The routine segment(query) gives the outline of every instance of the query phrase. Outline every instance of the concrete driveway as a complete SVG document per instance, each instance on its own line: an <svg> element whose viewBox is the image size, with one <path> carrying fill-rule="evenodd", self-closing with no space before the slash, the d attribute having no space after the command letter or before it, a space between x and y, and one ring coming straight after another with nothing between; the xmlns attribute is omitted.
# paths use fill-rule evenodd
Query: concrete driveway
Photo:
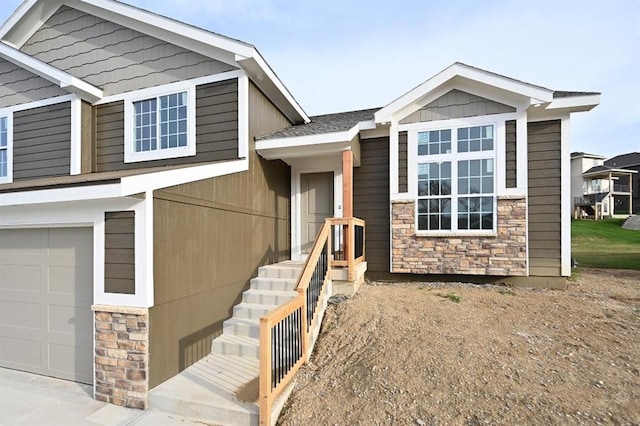
<svg viewBox="0 0 640 426"><path fill-rule="evenodd" d="M198 425L202 426L202 422L193 422L187 419L165 413L148 410L144 411L125 408L96 401L91 397L92 391L91 386L0 368L0 426L13 425L101 425L107 426L126 425L154 426L161 425Z"/></svg>

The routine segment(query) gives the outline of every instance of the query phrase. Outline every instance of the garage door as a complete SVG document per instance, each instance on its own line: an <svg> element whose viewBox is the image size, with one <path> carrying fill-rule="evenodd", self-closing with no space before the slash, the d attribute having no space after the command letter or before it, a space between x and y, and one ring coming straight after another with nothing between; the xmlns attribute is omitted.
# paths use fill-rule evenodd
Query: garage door
<svg viewBox="0 0 640 426"><path fill-rule="evenodd" d="M91 308L93 297L93 275L92 271L93 249L91 228L52 228L48 229L0 229L0 366L86 383L93 383L93 318Z"/></svg>

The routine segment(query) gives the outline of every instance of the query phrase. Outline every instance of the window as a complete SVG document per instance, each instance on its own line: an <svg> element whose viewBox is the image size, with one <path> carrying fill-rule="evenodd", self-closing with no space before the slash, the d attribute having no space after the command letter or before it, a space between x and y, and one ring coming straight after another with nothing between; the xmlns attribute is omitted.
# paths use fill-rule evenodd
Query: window
<svg viewBox="0 0 640 426"><path fill-rule="evenodd" d="M125 158L125 162L133 162L195 155L195 130L190 132L191 122L195 122L194 117L195 102L192 98L191 91L187 90L182 92L162 95L133 101L129 103L129 110L125 112L130 121L124 125L131 130L130 138L125 142L127 147Z"/></svg>
<svg viewBox="0 0 640 426"><path fill-rule="evenodd" d="M8 180L9 176L9 142L8 121L7 117L0 117L0 181Z"/></svg>
<svg viewBox="0 0 640 426"><path fill-rule="evenodd" d="M464 232L493 231L495 223L495 194L496 190L494 125L489 125L477 126L425 131L419 131L416 136L418 149L417 180L418 193L416 207L418 231L459 231Z"/></svg>

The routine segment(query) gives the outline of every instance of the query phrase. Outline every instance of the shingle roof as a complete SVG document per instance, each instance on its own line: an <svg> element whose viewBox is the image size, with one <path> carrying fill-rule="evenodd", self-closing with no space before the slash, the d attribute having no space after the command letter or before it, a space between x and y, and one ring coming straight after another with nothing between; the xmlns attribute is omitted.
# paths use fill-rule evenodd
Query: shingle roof
<svg viewBox="0 0 640 426"><path fill-rule="evenodd" d="M601 172L608 172L610 171L618 173L622 173L626 174L627 172L632 173L636 173L633 171L625 170L620 167L614 167L605 165L601 165L599 166L595 166L587 170L588 171L583 172L583 176L585 174L591 174Z"/></svg>
<svg viewBox="0 0 640 426"><path fill-rule="evenodd" d="M575 91L554 91L553 96L555 98L561 98L579 96L583 96L598 95L602 94L599 92L595 92Z"/></svg>
<svg viewBox="0 0 640 426"><path fill-rule="evenodd" d="M310 117L311 122L282 129L257 138L259 140L265 140L282 138L306 136L347 131L354 127L358 122L373 120L375 112L381 108L374 108L372 109L361 110L346 112L329 114L314 116Z"/></svg>
<svg viewBox="0 0 640 426"><path fill-rule="evenodd" d="M630 166L639 165L640 163L640 152L633 152L616 156L609 159L604 162L605 165L613 167L622 168Z"/></svg>
<svg viewBox="0 0 640 426"><path fill-rule="evenodd" d="M582 156L587 157L600 159L604 159L606 157L596 154L594 154L582 152L573 152L570 154L571 158L581 157Z"/></svg>

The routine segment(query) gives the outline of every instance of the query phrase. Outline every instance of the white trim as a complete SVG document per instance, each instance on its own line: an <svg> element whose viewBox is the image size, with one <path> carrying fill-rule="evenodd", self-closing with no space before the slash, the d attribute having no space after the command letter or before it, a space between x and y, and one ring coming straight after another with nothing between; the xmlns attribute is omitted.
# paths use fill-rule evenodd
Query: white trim
<svg viewBox="0 0 640 426"><path fill-rule="evenodd" d="M183 91L191 87L222 81L237 79L245 75L242 70L235 70L212 75L167 84L113 95L105 97L93 105L101 105L123 100L131 100L152 97L160 93L167 93Z"/></svg>
<svg viewBox="0 0 640 426"><path fill-rule="evenodd" d="M145 239L152 238L152 224L148 223L150 210L147 206L152 206L152 200L128 199L123 198L108 200L77 201L66 203L55 203L47 204L45 208L35 209L29 206L0 207L0 228L18 228L93 227L93 305L114 305L146 308L153 306L153 263L148 260L153 256L152 246L144 243ZM136 291L135 295L112 294L104 292L104 247L105 243L104 224L104 213L108 211L134 211L136 216L136 259Z"/></svg>
<svg viewBox="0 0 640 426"><path fill-rule="evenodd" d="M392 120L390 125L389 136L389 186L390 200L393 200L399 196L398 167L399 156L398 152L399 148L399 137L398 124L396 120ZM408 142L407 146L409 151L409 144ZM410 169L409 164L407 169ZM409 159L409 152L408 157Z"/></svg>
<svg viewBox="0 0 640 426"><path fill-rule="evenodd" d="M302 260L306 256L301 254L301 174L314 173L332 172L334 176L333 186L334 202L334 217L342 217L342 156L337 155L318 158L308 158L300 159L292 163L291 168L291 254L292 260Z"/></svg>
<svg viewBox="0 0 640 426"><path fill-rule="evenodd" d="M528 136L527 115L525 114L516 119L516 162L517 180L516 187L525 197L528 193Z"/></svg>
<svg viewBox="0 0 640 426"><path fill-rule="evenodd" d="M70 92L75 93L91 102L95 102L103 96L103 91L96 87L33 57L24 53L3 41L0 40L0 57L28 71L49 81Z"/></svg>
<svg viewBox="0 0 640 426"><path fill-rule="evenodd" d="M601 94L595 94L593 95L585 95L555 98L546 108L547 110L562 109L570 109L575 112L582 111L588 111L600 104Z"/></svg>
<svg viewBox="0 0 640 426"><path fill-rule="evenodd" d="M123 177L120 183L91 185L78 187L56 188L0 194L0 206L32 205L37 204L59 202L68 202L80 200L95 200L126 197L162 188L234 173L248 170L248 159L242 159L233 161L195 166L189 166L145 174Z"/></svg>
<svg viewBox="0 0 640 426"><path fill-rule="evenodd" d="M238 76L238 158L247 158L249 154L249 80L246 75Z"/></svg>
<svg viewBox="0 0 640 426"><path fill-rule="evenodd" d="M561 276L571 276L571 180L570 149L570 118L567 116L561 120L561 218Z"/></svg>
<svg viewBox="0 0 640 426"><path fill-rule="evenodd" d="M71 132L70 139L71 137L70 158L70 175L76 175L81 174L82 150L82 118L81 114L82 106L82 100L78 98L71 100Z"/></svg>
<svg viewBox="0 0 640 426"><path fill-rule="evenodd" d="M45 106L68 102L78 99L77 95L73 94L69 94L60 96L22 104L10 106L4 108L0 108L0 115L21 111L33 109Z"/></svg>
<svg viewBox="0 0 640 426"><path fill-rule="evenodd" d="M14 113L10 112L5 115L5 114L0 113L0 118L6 117L7 123L7 145L6 149L7 169L7 175L4 177L0 176L0 184L5 183L9 183L13 181L13 114Z"/></svg>
<svg viewBox="0 0 640 426"><path fill-rule="evenodd" d="M190 84L189 86L175 91L168 91L165 86L154 87L145 97L126 97L124 101L124 163L142 162L154 160L184 157L196 155L196 87ZM160 127L162 123L160 117L160 97L180 93L186 93L187 97L187 145L183 147L165 148L160 148L160 138L161 136ZM134 130L135 132L134 109L133 104L136 102L157 98L156 122L157 130L157 149L150 151L136 152L135 147Z"/></svg>
<svg viewBox="0 0 640 426"><path fill-rule="evenodd" d="M455 63L450 66L407 93L389 104L375 114L375 119L376 123L387 122L391 120L392 115L410 105L417 105L421 98L453 79L457 77L500 89L524 97L531 98L531 102L551 102L553 99L553 91L537 86L515 80L486 71L482 70L460 63Z"/></svg>

